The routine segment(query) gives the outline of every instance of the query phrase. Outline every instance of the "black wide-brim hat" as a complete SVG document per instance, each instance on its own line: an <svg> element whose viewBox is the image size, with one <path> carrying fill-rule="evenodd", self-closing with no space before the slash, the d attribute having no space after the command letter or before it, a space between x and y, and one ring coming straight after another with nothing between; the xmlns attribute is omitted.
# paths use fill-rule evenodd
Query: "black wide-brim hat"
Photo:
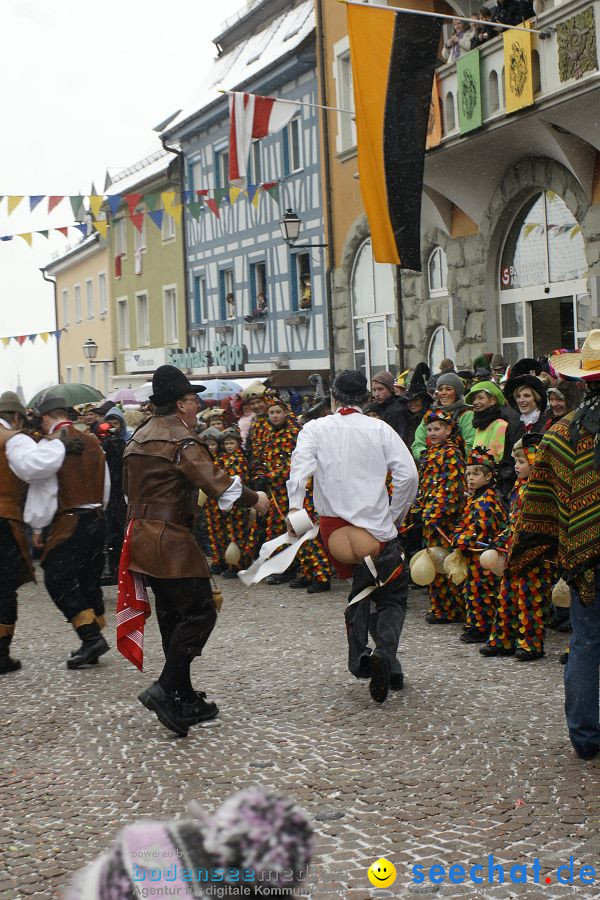
<svg viewBox="0 0 600 900"><path fill-rule="evenodd" d="M155 372L152 379L153 394L148 398L154 406L160 406L180 398L189 393L199 393L206 389L204 385L196 383L191 383L181 370L168 364L159 367Z"/></svg>
<svg viewBox="0 0 600 900"><path fill-rule="evenodd" d="M547 393L545 384L537 376L526 374L509 378L503 386L504 395L509 405L514 409L519 409L513 394L519 387L529 387L539 395L541 399L540 406L540 411L544 412L547 406Z"/></svg>

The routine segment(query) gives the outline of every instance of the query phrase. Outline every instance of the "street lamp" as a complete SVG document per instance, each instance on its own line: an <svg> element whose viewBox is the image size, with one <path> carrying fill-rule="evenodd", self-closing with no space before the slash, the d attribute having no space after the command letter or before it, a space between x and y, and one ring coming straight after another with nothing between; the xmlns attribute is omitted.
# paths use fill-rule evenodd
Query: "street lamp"
<svg viewBox="0 0 600 900"><path fill-rule="evenodd" d="M283 240L290 247L327 247L327 244L314 244L310 243L302 244L297 244L301 226L301 221L297 214L293 210L288 208L284 216L279 223Z"/></svg>
<svg viewBox="0 0 600 900"><path fill-rule="evenodd" d="M82 349L84 357L89 360L92 361L96 359L98 351L98 345L92 338L88 338L84 343Z"/></svg>

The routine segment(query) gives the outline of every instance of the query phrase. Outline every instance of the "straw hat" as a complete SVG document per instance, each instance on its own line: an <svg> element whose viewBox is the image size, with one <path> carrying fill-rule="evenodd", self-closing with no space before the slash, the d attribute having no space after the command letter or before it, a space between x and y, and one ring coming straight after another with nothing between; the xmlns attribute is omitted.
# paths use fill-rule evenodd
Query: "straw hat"
<svg viewBox="0 0 600 900"><path fill-rule="evenodd" d="M549 364L555 372L563 376L585 380L595 380L600 377L600 328L589 331L581 350L554 354L549 360Z"/></svg>

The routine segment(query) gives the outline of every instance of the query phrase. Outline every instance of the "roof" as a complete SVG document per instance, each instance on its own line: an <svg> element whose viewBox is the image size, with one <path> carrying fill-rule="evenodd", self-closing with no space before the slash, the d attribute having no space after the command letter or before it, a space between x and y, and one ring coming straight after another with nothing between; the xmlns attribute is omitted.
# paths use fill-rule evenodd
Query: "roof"
<svg viewBox="0 0 600 900"><path fill-rule="evenodd" d="M153 152L139 161L116 174L111 176L111 184L107 194L112 195L130 192L136 187L166 173L169 165L174 159L173 155L159 145Z"/></svg>
<svg viewBox="0 0 600 900"><path fill-rule="evenodd" d="M43 271L50 272L54 270L60 271L66 264L76 260L76 258L85 252L89 252L94 249L94 245L98 245L97 249L101 249L106 245L100 241L100 236L98 232L93 232L80 240L76 245L70 247L43 267Z"/></svg>
<svg viewBox="0 0 600 900"><path fill-rule="evenodd" d="M165 131L165 135L176 133L183 124L214 103L223 101L217 91L242 89L254 77L273 66L279 60L301 45L315 29L314 0L302 0L292 8L281 11L261 28L243 38L216 59L199 91L190 104L182 110Z"/></svg>

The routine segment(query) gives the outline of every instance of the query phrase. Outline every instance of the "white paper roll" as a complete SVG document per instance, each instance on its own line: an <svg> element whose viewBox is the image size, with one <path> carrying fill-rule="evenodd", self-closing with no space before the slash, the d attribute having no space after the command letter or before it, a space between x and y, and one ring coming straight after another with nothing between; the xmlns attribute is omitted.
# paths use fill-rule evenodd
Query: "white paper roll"
<svg viewBox="0 0 600 900"><path fill-rule="evenodd" d="M313 523L305 509L301 509L293 512L287 516L288 520L296 536L300 537L312 528L314 527Z"/></svg>
<svg viewBox="0 0 600 900"><path fill-rule="evenodd" d="M313 523L305 510L300 510L289 517L290 524L296 533L294 537L286 533L267 542L260 549L258 558L251 565L248 569L238 572L238 577L247 586L257 583L272 574L280 574L286 571L301 547L306 541L316 539L318 532L318 527ZM274 556L275 550L286 547Z"/></svg>

